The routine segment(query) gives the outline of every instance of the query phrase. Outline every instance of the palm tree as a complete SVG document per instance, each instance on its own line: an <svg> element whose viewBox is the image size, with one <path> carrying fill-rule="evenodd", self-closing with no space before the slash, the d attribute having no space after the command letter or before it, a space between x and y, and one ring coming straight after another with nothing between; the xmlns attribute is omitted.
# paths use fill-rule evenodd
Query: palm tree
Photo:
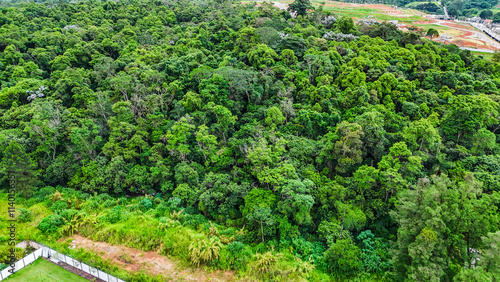
<svg viewBox="0 0 500 282"><path fill-rule="evenodd" d="M63 234L67 236L72 236L79 228L84 222L83 223L84 216L81 214L76 214L71 221L67 222L69 221L65 220L66 222L62 229Z"/></svg>

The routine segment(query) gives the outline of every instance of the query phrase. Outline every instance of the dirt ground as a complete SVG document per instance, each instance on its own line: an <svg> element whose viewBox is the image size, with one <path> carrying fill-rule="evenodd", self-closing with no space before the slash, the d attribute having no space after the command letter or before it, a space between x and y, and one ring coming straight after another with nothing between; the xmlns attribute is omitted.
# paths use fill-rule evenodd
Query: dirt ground
<svg viewBox="0 0 500 282"><path fill-rule="evenodd" d="M341 2L336 2L334 3L326 3L325 6L332 7L340 7L344 8L355 7L360 7L369 9L373 9L381 11L389 15L393 15L395 14L407 16L411 16L399 10L397 10L391 7L386 5L372 4L357 4Z"/></svg>
<svg viewBox="0 0 500 282"><path fill-rule="evenodd" d="M442 25L453 28L465 29L473 31L476 30L473 27L467 24L460 23L456 23L444 22Z"/></svg>
<svg viewBox="0 0 500 282"><path fill-rule="evenodd" d="M142 271L148 274L155 275L160 274L170 279L170 281L234 281L234 272L230 271L217 271L209 273L200 268L192 269L179 267L175 261L155 252L146 252L136 249L123 246L111 245L104 242L97 242L81 236L77 235L70 237L75 240L70 244L76 248L82 248L88 251L93 251L105 260L109 260L113 264L121 268L131 272L135 272Z"/></svg>

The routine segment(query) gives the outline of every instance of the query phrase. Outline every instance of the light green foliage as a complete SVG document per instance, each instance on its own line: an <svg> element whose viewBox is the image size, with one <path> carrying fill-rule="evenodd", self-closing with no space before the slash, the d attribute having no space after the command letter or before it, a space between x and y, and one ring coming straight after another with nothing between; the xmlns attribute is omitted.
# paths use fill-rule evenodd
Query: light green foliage
<svg viewBox="0 0 500 282"><path fill-rule="evenodd" d="M251 266L257 273L262 274L266 273L272 269L275 265L283 256L283 254L279 253L275 254L270 251L262 254L258 253L253 256L254 261L252 262L252 266Z"/></svg>
<svg viewBox="0 0 500 282"><path fill-rule="evenodd" d="M195 134L196 138L196 140L199 149L203 155L203 156L207 165L210 159L211 161L211 157L215 154L217 142L217 140L216 136L208 134L208 127L204 124L199 126Z"/></svg>
<svg viewBox="0 0 500 282"><path fill-rule="evenodd" d="M475 96L463 95L454 97L449 104L446 114L443 118L442 126L444 133L448 135L450 139L455 140L458 142L462 139L467 138L474 134L479 129L485 126L497 123L494 117L498 114L497 112L498 104L483 94Z"/></svg>
<svg viewBox="0 0 500 282"><path fill-rule="evenodd" d="M436 176L431 179L420 179L416 188L402 192L398 197L397 211L391 213L401 226L398 231L398 240L394 248L394 265L399 277L407 277L413 280L425 279L437 281L444 276L449 262L460 259L469 263L471 256L471 249L481 244L481 234L486 235L492 227L498 221L498 217L492 217L476 216L493 207L487 207L487 202L492 200L488 197L478 198L477 195L481 194L480 184L469 175L464 182L453 182L445 176L438 177ZM451 234L460 234L449 240L445 240Z"/></svg>
<svg viewBox="0 0 500 282"><path fill-rule="evenodd" d="M414 151L423 151L431 155L435 155L438 151L441 145L441 138L437 129L433 126L429 120L425 119L420 119L420 120L412 122L404 129L403 136L410 146L410 149Z"/></svg>
<svg viewBox="0 0 500 282"><path fill-rule="evenodd" d="M296 64L298 62L298 58L295 55L293 50L288 49L284 49L281 53L281 57L280 58L283 63L288 66L292 66Z"/></svg>
<svg viewBox="0 0 500 282"><path fill-rule="evenodd" d="M339 136L339 140L335 142L335 145L333 149L333 157L337 159L337 165L335 168L338 172L342 173L346 173L348 169L361 162L362 158L362 150L361 152L362 144L361 137L363 136L363 132L361 126L355 123L342 122L338 125L336 130L335 135Z"/></svg>
<svg viewBox="0 0 500 282"><path fill-rule="evenodd" d="M496 147L497 147L496 142L496 135L485 128L481 128L473 135L472 140L472 145L471 152L481 155L483 154L490 153L494 152Z"/></svg>
<svg viewBox="0 0 500 282"><path fill-rule="evenodd" d="M172 126L172 130L167 131L166 138L168 143L167 148L173 153L179 156L181 161L185 161L187 156L191 151L189 146L187 145L187 141L192 132L196 127L189 122L186 117L183 117Z"/></svg>
<svg viewBox="0 0 500 282"><path fill-rule="evenodd" d="M209 263L213 261L218 259L222 246L222 244L218 238L212 237L213 238L193 241L189 247L189 254L191 262L198 267L201 263Z"/></svg>
<svg viewBox="0 0 500 282"><path fill-rule="evenodd" d="M33 220L33 213L29 210L22 208L20 208L19 211L18 220L22 222L29 222Z"/></svg>
<svg viewBox="0 0 500 282"><path fill-rule="evenodd" d="M312 219L310 213L312 208L314 204L314 197L310 195L314 188L314 183L306 178L304 181L296 180L292 180L285 184L281 192L282 198L284 200L279 202L278 207L281 211L283 213L294 219L299 225L307 224L311 223Z"/></svg>
<svg viewBox="0 0 500 282"><path fill-rule="evenodd" d="M274 128L274 129L279 125L283 124L285 120L285 118L283 115L283 114L279 108L275 107L271 107L267 112L267 117L265 120L266 124L272 128Z"/></svg>
<svg viewBox="0 0 500 282"><path fill-rule="evenodd" d="M275 51L266 45L264 44L260 44L255 47L249 51L248 56L249 61L250 61L255 68L262 69L273 66L278 56Z"/></svg>
<svg viewBox="0 0 500 282"><path fill-rule="evenodd" d="M360 265L360 252L357 246L349 239L339 239L326 251L324 255L328 265L327 267L330 273L337 277L345 277L353 274L359 269Z"/></svg>

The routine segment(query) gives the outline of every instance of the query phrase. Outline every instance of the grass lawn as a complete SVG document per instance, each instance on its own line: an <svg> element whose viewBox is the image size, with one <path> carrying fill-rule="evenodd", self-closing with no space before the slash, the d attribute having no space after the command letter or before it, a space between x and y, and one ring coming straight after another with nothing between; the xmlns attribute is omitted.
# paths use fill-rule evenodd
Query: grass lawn
<svg viewBox="0 0 500 282"><path fill-rule="evenodd" d="M31 282L36 281L58 281L52 278L53 277L61 281L68 282L88 282L88 280L83 278L60 267L41 258L39 258L31 265L24 268L20 270L14 274L8 277L7 281L11 282L18 281L27 281ZM50 276L46 275L49 274Z"/></svg>

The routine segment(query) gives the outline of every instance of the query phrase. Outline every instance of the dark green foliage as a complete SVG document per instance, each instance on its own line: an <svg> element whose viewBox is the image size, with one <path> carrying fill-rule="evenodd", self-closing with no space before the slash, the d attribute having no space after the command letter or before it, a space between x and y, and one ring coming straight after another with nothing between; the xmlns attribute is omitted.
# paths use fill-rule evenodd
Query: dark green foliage
<svg viewBox="0 0 500 282"><path fill-rule="evenodd" d="M106 216L106 220L110 222L111 223L115 223L121 220L123 216L122 217L123 211L123 207L119 205L120 206L116 206L111 209Z"/></svg>
<svg viewBox="0 0 500 282"><path fill-rule="evenodd" d="M39 223L38 227L43 233L47 234L56 232L60 226L64 224L63 218L61 216L57 215L50 215L42 219L43 220Z"/></svg>
<svg viewBox="0 0 500 282"><path fill-rule="evenodd" d="M485 19L491 19L493 16L493 12L490 10L484 10L479 13L479 17L484 20Z"/></svg>
<svg viewBox="0 0 500 282"><path fill-rule="evenodd" d="M349 239L340 239L330 247L324 254L326 263L327 263L327 268L330 273L337 277L347 277L353 275L361 267L360 260L360 252L358 247Z"/></svg>
<svg viewBox="0 0 500 282"><path fill-rule="evenodd" d="M21 208L17 211L19 211L18 220L22 222L30 222L33 218L33 213L29 210L22 208Z"/></svg>
<svg viewBox="0 0 500 282"><path fill-rule="evenodd" d="M291 4L289 6L289 11L295 12L297 15L304 16L306 15L307 9L313 8L309 0L296 0Z"/></svg>
<svg viewBox="0 0 500 282"><path fill-rule="evenodd" d="M250 258L250 253L243 242L235 241L233 242L232 242L227 245L227 249L230 254L230 258L228 260L233 269L237 269L236 270L245 268Z"/></svg>
<svg viewBox="0 0 500 282"><path fill-rule="evenodd" d="M382 273L388 271L392 268L392 264L390 260L389 248L390 244L382 242L381 238L375 238L370 229L365 231L361 232L357 239L361 244L361 257L362 261L361 266L365 271L370 272L377 272Z"/></svg>
<svg viewBox="0 0 500 282"><path fill-rule="evenodd" d="M51 209L56 213L60 213L68 208L68 206L66 202L61 200L58 200L60 201L56 201L53 205L52 203Z"/></svg>

